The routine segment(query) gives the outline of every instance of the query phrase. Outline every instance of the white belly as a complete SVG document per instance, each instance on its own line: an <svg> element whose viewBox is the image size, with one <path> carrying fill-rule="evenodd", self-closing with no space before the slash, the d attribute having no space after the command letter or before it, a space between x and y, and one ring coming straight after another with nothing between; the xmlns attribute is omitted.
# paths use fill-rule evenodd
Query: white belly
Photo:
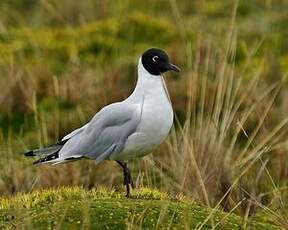
<svg viewBox="0 0 288 230"><path fill-rule="evenodd" d="M117 159L125 160L137 157L141 157L149 153L150 153L162 143L168 135L173 123L173 110L169 100L166 94L156 96L160 100L156 100L152 97L156 95L145 98L143 106L142 114L140 123L135 133L129 136L126 142L124 150L121 153L117 154Z"/></svg>

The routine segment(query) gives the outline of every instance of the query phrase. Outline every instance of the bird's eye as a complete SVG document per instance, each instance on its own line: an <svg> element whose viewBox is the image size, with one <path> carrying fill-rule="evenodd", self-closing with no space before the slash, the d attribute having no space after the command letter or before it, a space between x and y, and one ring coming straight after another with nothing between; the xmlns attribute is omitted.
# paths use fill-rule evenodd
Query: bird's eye
<svg viewBox="0 0 288 230"><path fill-rule="evenodd" d="M153 56L152 60L154 61L152 62L156 62L154 63L158 62L159 57L157 56Z"/></svg>

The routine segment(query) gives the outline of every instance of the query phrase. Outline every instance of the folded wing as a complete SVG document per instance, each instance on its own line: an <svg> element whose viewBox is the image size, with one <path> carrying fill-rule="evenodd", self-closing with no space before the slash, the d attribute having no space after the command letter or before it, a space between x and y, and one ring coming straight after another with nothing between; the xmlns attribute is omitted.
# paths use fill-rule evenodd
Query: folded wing
<svg viewBox="0 0 288 230"><path fill-rule="evenodd" d="M128 105L124 103L115 103L105 107L95 115L89 123L82 127L74 131L63 138L62 141L66 141L61 150L52 156L46 156L45 158L39 159L37 163L52 163L56 164L75 159L84 157L86 158L95 159L97 163L109 158L112 153L115 154L122 151L125 145L127 138L136 130L140 120L141 112L141 107L133 104Z"/></svg>

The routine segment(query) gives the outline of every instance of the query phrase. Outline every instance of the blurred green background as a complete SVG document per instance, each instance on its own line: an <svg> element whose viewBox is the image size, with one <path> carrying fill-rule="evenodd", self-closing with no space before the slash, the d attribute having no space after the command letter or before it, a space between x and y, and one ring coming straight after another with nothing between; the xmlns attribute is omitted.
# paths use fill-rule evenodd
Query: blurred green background
<svg viewBox="0 0 288 230"><path fill-rule="evenodd" d="M280 221L285 221L288 177L287 136L288 88L287 84L288 64L288 0L218 1L160 0L156 1L124 0L119 1L101 0L78 1L74 0L0 0L0 120L0 194L8 194L40 188L67 185L81 185L86 188L102 185L121 188L121 172L117 165L108 161L96 167L93 162L82 161L56 167L49 166L33 167L30 159L25 159L20 153L25 150L43 146L58 140L67 133L84 124L102 107L109 103L124 99L132 92L136 79L136 63L142 52L151 47L159 47L166 50L175 64L183 70L180 76L170 74L165 78L176 115L175 128L167 141L154 153L146 158L131 163L133 174L138 184L157 188L173 194L184 194L206 204L215 204L224 197L223 208L229 210L241 201L241 205L233 211L240 213L256 213L262 204L285 216Z"/></svg>

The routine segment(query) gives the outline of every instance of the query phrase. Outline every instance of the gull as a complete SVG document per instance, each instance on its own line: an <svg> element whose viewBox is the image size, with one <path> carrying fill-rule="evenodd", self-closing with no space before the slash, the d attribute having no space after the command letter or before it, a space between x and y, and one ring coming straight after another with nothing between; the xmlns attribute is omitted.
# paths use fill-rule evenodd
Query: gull
<svg viewBox="0 0 288 230"><path fill-rule="evenodd" d="M55 165L84 158L95 160L97 164L104 160L114 160L122 167L124 176L124 184L126 187L126 196L129 197L130 193L130 187L135 188L132 179L127 163L130 159L142 157L150 153L158 147L165 139L168 135L173 123L173 111L168 91L163 76L164 73L170 70L178 72L181 70L175 65L170 63L168 55L163 50L156 48L150 48L143 53L138 62L138 77L135 89L129 97L123 101L110 104L101 109L88 123L65 136L59 142L46 147L25 152L25 156L39 156L41 157L32 164L44 164L46 163Z"/></svg>

